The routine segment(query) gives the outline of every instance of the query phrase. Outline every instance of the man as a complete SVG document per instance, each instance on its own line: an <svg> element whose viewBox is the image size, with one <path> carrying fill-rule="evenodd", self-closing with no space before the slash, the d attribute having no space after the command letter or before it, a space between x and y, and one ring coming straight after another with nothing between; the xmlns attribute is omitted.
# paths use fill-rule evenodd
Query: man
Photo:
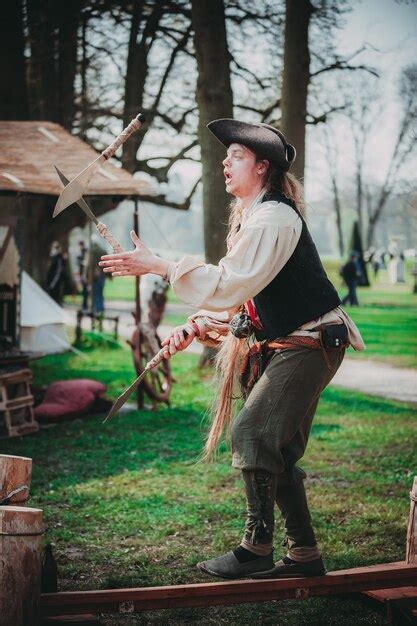
<svg viewBox="0 0 417 626"><path fill-rule="evenodd" d="M133 252L103 256L100 265L115 276L140 275L152 272L167 277L178 297L188 304L204 308L171 333L164 343L167 356L185 348L196 336L203 342L220 343L219 364L222 379L217 408L206 444L206 457L211 455L225 430L231 431L233 467L241 471L246 493L248 515L241 543L229 553L197 564L204 573L225 578L323 575L326 571L313 530L303 482L306 473L295 464L303 456L320 394L338 369L348 342L361 350L363 343L354 324L340 307L339 297L326 275L302 215L301 186L288 171L295 157L295 149L276 128L263 124L249 124L235 120L226 119L213 121L207 126L228 150L223 162L226 190L235 198L231 213L227 255L215 266L187 256L175 264L156 257L142 244L132 230L131 237L136 247ZM273 558L274 505L275 501L284 518L289 552L275 565ZM240 368L247 401L232 423L231 399L234 395L233 381ZM248 334L253 344L248 352Z"/></svg>
<svg viewBox="0 0 417 626"><path fill-rule="evenodd" d="M352 252L347 263L341 267L341 274L345 282L348 289L348 293L342 300L342 304L346 304L348 303L352 306L359 306L356 290L361 274L358 268L358 255L356 252Z"/></svg>

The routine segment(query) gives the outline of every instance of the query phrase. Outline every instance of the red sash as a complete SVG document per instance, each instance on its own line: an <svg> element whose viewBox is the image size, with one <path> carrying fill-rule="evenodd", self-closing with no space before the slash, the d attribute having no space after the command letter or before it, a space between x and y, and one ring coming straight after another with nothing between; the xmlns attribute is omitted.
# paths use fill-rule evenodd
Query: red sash
<svg viewBox="0 0 417 626"><path fill-rule="evenodd" d="M257 313L255 305L253 301L254 300L249 300L244 305L254 327L260 330L263 329L262 323Z"/></svg>

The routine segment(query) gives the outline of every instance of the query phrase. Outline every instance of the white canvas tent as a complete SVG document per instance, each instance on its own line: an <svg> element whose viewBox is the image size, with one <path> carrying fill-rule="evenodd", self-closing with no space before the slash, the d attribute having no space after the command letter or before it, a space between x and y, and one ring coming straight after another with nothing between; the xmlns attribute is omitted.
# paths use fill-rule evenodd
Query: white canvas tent
<svg viewBox="0 0 417 626"><path fill-rule="evenodd" d="M21 307L20 350L27 352L39 352L49 354L63 352L71 348L66 334L64 310L23 270L21 281Z"/></svg>

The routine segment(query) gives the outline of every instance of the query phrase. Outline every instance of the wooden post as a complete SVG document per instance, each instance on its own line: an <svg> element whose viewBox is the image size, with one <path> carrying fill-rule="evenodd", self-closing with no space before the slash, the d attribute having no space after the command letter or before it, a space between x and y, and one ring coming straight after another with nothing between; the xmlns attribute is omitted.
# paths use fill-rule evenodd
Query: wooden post
<svg viewBox="0 0 417 626"><path fill-rule="evenodd" d="M0 455L0 503L7 504L19 505L23 506L29 497L32 467L32 459L24 457L5 455Z"/></svg>
<svg viewBox="0 0 417 626"><path fill-rule="evenodd" d="M417 477L415 475L412 488L410 492L410 510L407 535L406 552L406 558L405 560L407 564L413 564L417 563Z"/></svg>
<svg viewBox="0 0 417 626"><path fill-rule="evenodd" d="M140 342L141 330L140 326L141 318L140 286L140 276L135 276L135 309L134 316L136 324L138 343L138 351L140 354L141 347ZM138 207L138 199L136 195L134 198L134 205L133 228L139 238L140 236L139 214ZM138 385L136 393L137 407L140 410L144 408L144 385L142 383ZM133 350L134 355L134 347Z"/></svg>
<svg viewBox="0 0 417 626"><path fill-rule="evenodd" d="M41 509L13 506L0 506L0 613L2 626L35 626L39 625L40 607L41 551L41 541L44 530Z"/></svg>

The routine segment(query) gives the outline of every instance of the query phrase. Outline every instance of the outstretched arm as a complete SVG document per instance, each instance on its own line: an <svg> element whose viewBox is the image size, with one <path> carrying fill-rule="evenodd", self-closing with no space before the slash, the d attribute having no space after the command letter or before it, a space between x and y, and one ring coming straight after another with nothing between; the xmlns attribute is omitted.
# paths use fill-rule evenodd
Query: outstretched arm
<svg viewBox="0 0 417 626"><path fill-rule="evenodd" d="M276 275L285 265L294 251L299 239L302 225L301 220L295 211L283 203L267 202L260 205L236 235L232 249L220 260L218 265L207 264L191 256L185 256L176 264L157 257L150 252L132 231L131 236L136 248L130 252L103 256L100 264L106 272L111 272L114 276L141 275L151 272L167 276L177 296L184 302L196 307L218 312L239 306L259 293Z"/></svg>
<svg viewBox="0 0 417 626"><path fill-rule="evenodd" d="M130 234L132 241L135 246L135 250L107 255L103 255L99 264L105 273L110 273L114 276L138 276L153 273L165 277L167 276L169 266L170 262L159 257L152 253L140 240L135 231L131 230Z"/></svg>

